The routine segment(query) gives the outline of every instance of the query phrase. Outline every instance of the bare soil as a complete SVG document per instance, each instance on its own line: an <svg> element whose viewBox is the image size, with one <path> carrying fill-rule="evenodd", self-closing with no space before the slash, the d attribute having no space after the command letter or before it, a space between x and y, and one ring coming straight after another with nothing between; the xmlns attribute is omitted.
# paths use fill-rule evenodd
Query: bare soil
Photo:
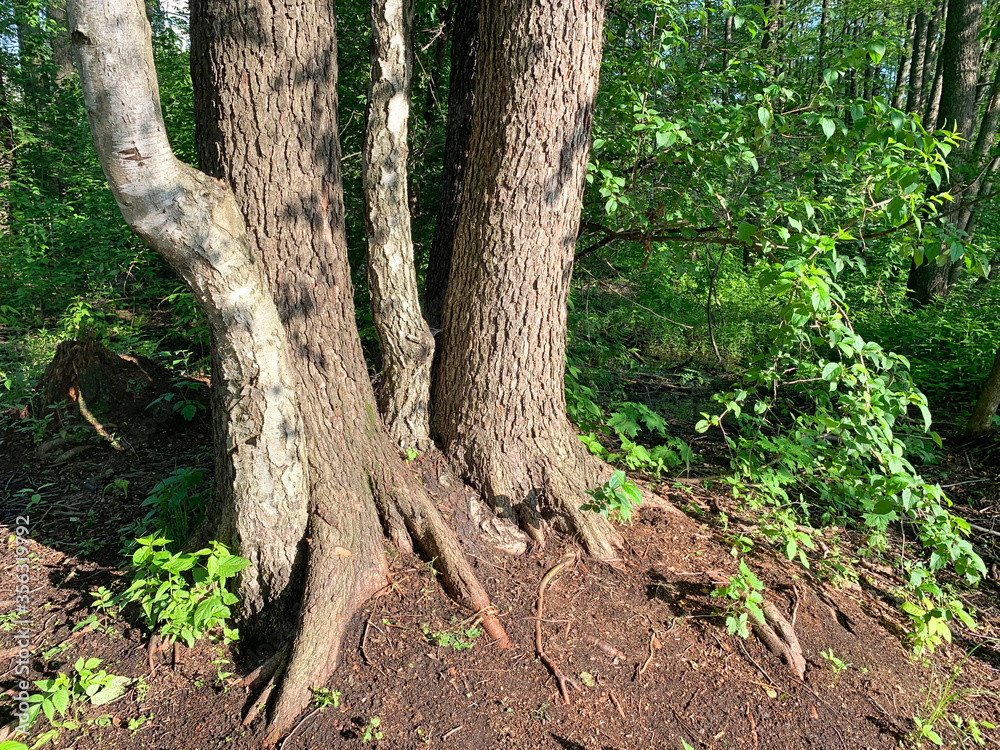
<svg viewBox="0 0 1000 750"><path fill-rule="evenodd" d="M914 730L913 717L926 716L928 697L962 664L953 690L970 690L948 712L983 720L1000 718L1000 617L996 571L970 599L980 612L980 628L974 633L956 625L954 644L941 646L926 662L913 659L903 638L906 624L891 592L901 581L885 562L856 557L858 540L848 532L828 533L807 571L759 541L745 558L766 585L767 596L794 626L808 666L802 682L758 641L728 635L712 581L737 572L731 536L754 527L724 491L664 483L655 488L666 501L661 508L644 508L625 533L626 548L618 568L581 560L558 575L545 595L542 623L544 651L574 686L567 706L535 647L535 608L542 576L575 545L567 538L514 558L485 544L468 510L471 493L452 476L441 456L426 454L413 465L457 529L516 646L507 651L493 645L442 591L431 562L391 552L392 571L384 589L351 625L339 668L327 688L340 692L339 705L307 713L284 743L283 748L561 748L565 750L776 748L897 748ZM0 517L6 533L0 585L0 686L8 700L0 704L0 722L12 728L15 674L14 526L34 493L41 496L30 509L31 597L31 680L71 671L76 658L100 657L104 670L137 679L126 696L107 706L83 710L83 729L61 732L55 747L198 750L260 747L262 718L244 726L241 715L251 694L239 681L275 649L276 640L221 651L211 644L159 654L151 672L147 652L149 634L125 616L99 628L73 629L90 614L90 591L123 578L120 530L144 512L139 506L154 484L178 466L206 465L210 442L206 419L175 420L132 431L123 451L71 422L68 441L89 446L69 461L42 450L24 426L0 434ZM959 451L936 469L959 502L958 510L979 526L999 529L996 476L1000 473L989 451L977 450L980 464ZM979 534L980 548L995 566L1000 536ZM837 580L831 572L838 561L858 577ZM381 738L365 741L365 730L377 716ZM127 497L112 486L114 479L128 479ZM987 746L1000 747L1000 731L990 730ZM958 738L941 727L947 745L960 746ZM838 672L824 651L848 665Z"/></svg>

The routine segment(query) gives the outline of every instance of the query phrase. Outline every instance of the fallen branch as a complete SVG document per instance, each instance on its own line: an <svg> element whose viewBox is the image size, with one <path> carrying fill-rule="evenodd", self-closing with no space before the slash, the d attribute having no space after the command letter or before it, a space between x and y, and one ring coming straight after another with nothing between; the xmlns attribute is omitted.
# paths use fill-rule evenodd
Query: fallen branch
<svg viewBox="0 0 1000 750"><path fill-rule="evenodd" d="M555 578L568 566L577 562L579 558L577 553L566 555L543 575L539 585L535 613L535 641L536 653L540 660L549 669L556 681L565 704L569 706L570 702L567 685L577 686L569 678L565 677L557 665L547 654L544 649L542 623L545 591Z"/></svg>
<svg viewBox="0 0 1000 750"><path fill-rule="evenodd" d="M793 628L773 604L769 602L763 602L762 609L764 617L763 621L751 613L750 623L753 631L769 650L783 660L800 680L804 680L806 663Z"/></svg>

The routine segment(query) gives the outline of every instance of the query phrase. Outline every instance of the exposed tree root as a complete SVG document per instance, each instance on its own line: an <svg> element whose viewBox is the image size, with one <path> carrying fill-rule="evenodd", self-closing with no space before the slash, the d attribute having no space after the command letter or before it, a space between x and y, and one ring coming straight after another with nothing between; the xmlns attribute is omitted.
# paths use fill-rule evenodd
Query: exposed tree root
<svg viewBox="0 0 1000 750"><path fill-rule="evenodd" d="M497 512L525 531L536 544L545 545L547 525L577 538L587 553L598 559L610 562L618 559L617 551L622 545L621 537L608 521L599 514L580 509L589 500L585 492L599 485L607 467L588 453L567 426L566 434L502 441L470 440L462 445L450 445L448 451L458 464L463 477L484 496Z"/></svg>
<svg viewBox="0 0 1000 750"><path fill-rule="evenodd" d="M308 529L310 554L301 623L287 660L287 669L282 677L284 657L274 658L250 678L256 683L267 682L262 694L248 705L247 718L250 722L268 698L273 682L267 681L272 673L279 685L272 717L263 740L264 747L274 746L293 729L297 718L309 704L312 687L322 686L334 672L345 627L360 606L384 586L387 570L380 546L382 535L372 533L370 525L380 523L386 534L404 549L411 549L411 537L441 572L443 586L457 602L473 611L497 645L506 648L512 645L487 594L466 557L454 532L446 523L426 492L411 478L397 457L386 455L382 461L373 461L367 478L374 504L365 506L375 512L350 534L361 549L348 548L343 529L345 514L319 504L312 512Z"/></svg>
<svg viewBox="0 0 1000 750"><path fill-rule="evenodd" d="M575 683L564 675L556 663L549 657L544 648L542 622L545 592L557 576L568 566L579 561L579 557L576 553L565 555L561 560L548 569L541 579L538 590L535 613L535 643L536 653L539 658L552 674L556 681L565 705L570 705L568 685L576 687Z"/></svg>
<svg viewBox="0 0 1000 750"><path fill-rule="evenodd" d="M289 663L279 688L272 717L263 739L263 746L272 747L287 734L311 699L311 687L324 685L335 670L345 629L356 610L385 584L387 566L381 546L381 529L369 497L355 496L354 503L342 497L338 501L359 511L349 527L346 521L347 513L341 512L334 515L332 509L319 504L313 509L307 530L310 548L300 625L292 646Z"/></svg>
<svg viewBox="0 0 1000 750"><path fill-rule="evenodd" d="M763 622L751 614L750 622L753 632L765 645L769 650L783 660L800 680L804 680L806 664L799 642L792 626L784 617L773 603L764 601L761 608L764 615Z"/></svg>

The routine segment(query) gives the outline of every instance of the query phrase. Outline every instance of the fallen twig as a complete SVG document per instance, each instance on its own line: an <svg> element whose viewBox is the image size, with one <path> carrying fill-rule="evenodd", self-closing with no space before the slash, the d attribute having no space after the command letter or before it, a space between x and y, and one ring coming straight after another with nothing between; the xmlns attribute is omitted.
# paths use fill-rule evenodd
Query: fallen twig
<svg viewBox="0 0 1000 750"><path fill-rule="evenodd" d="M539 658L550 671L556 680L565 705L569 706L570 702L567 685L571 684L576 687L575 683L564 675L556 664L550 658L544 650L542 624L545 591L554 579L568 566L577 562L579 556L575 553L566 555L543 575L539 585L535 614L535 642L536 652Z"/></svg>

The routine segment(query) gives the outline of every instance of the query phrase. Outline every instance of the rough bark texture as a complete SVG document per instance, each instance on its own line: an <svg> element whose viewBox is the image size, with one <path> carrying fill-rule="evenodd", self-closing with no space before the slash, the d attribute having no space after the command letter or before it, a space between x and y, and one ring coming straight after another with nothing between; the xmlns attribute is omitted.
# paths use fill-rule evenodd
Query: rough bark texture
<svg viewBox="0 0 1000 750"><path fill-rule="evenodd" d="M241 593L246 610L257 611L286 588L304 529L306 476L301 421L295 390L295 376L278 315L265 283L262 266L252 253L243 220L227 187L173 158L161 114L148 24L140 0L72 0L69 8L70 26L94 141L106 175L126 221L152 247L163 255L190 287L208 321L213 339L213 393L217 458L215 488L218 503L232 509L218 537L235 545L254 564L242 578Z"/></svg>
<svg viewBox="0 0 1000 750"><path fill-rule="evenodd" d="M944 44L941 53L943 61L942 72L943 78L939 120L940 126L955 130L967 139L973 138L977 113L976 97L981 51L978 39L981 25L982 0L949 0Z"/></svg>
<svg viewBox="0 0 1000 750"><path fill-rule="evenodd" d="M906 88L906 83L909 78L913 47L912 42L915 25L915 15L909 15L905 26L907 31L904 41L904 47L900 50L893 92L892 104L893 108L899 109L903 107Z"/></svg>
<svg viewBox="0 0 1000 750"><path fill-rule="evenodd" d="M461 466L465 475L509 520L517 520L538 542L544 538L544 519L552 518L579 535L590 554L613 559L615 536L601 516L580 510L585 490L599 484L600 465L587 453L566 417L564 383L567 298L579 221L600 61L603 4L598 0L559 3L554 0L487 1L481 6L478 59L469 156L443 321L441 358L434 389L434 426L445 447Z"/></svg>
<svg viewBox="0 0 1000 750"><path fill-rule="evenodd" d="M429 497L409 475L377 412L354 319L354 303L346 246L337 118L335 22L332 5L322 0L256 0L240 3L223 0L196 0L192 4L192 64L201 166L230 182L252 233L253 247L267 270L269 286L284 324L299 381L310 472L308 536L310 543L302 617L264 743L275 744L289 729L311 698L310 687L324 684L336 665L342 633L355 610L386 582L382 526L398 545L408 547L411 533L429 555L437 556L445 586L461 603L484 614L484 627L503 643L506 639L484 590Z"/></svg>
<svg viewBox="0 0 1000 750"><path fill-rule="evenodd" d="M1000 405L1000 351L998 349L991 370L982 391L966 426L966 435L973 437L980 437L993 432L992 418Z"/></svg>
<svg viewBox="0 0 1000 750"><path fill-rule="evenodd" d="M981 49L978 39L981 24L982 0L949 0L944 42L942 46L942 95L938 120L939 126L958 131L965 139L960 148L953 152L949 161L955 180L950 189L962 201L970 200L963 181L968 178L967 170L971 165L968 157L973 147L972 141L977 114L976 99ZM961 261L948 262L944 248L938 261L912 266L907 281L907 296L916 306L923 306L948 295L961 271ZM964 232L968 220L960 211L952 221L953 228Z"/></svg>
<svg viewBox="0 0 1000 750"><path fill-rule="evenodd" d="M454 0L451 58L445 152L442 174L442 191L425 281L424 302L424 316L434 329L440 329L450 271L455 232L461 207L461 198L468 156L475 91L474 87L478 39L479 2L475 0Z"/></svg>
<svg viewBox="0 0 1000 750"><path fill-rule="evenodd" d="M906 101L906 112L911 113L920 110L921 81L924 73L926 48L925 41L927 22L927 14L925 8L919 8L916 13L913 34L911 62Z"/></svg>
<svg viewBox="0 0 1000 750"><path fill-rule="evenodd" d="M429 402L434 339L420 311L407 190L408 127L413 62L410 41L412 33L412 0L373 0L372 13L371 73L363 151L363 182L368 250L368 276L373 317L382 355L383 371L378 394L379 406L390 434L402 449L425 449L430 447Z"/></svg>

